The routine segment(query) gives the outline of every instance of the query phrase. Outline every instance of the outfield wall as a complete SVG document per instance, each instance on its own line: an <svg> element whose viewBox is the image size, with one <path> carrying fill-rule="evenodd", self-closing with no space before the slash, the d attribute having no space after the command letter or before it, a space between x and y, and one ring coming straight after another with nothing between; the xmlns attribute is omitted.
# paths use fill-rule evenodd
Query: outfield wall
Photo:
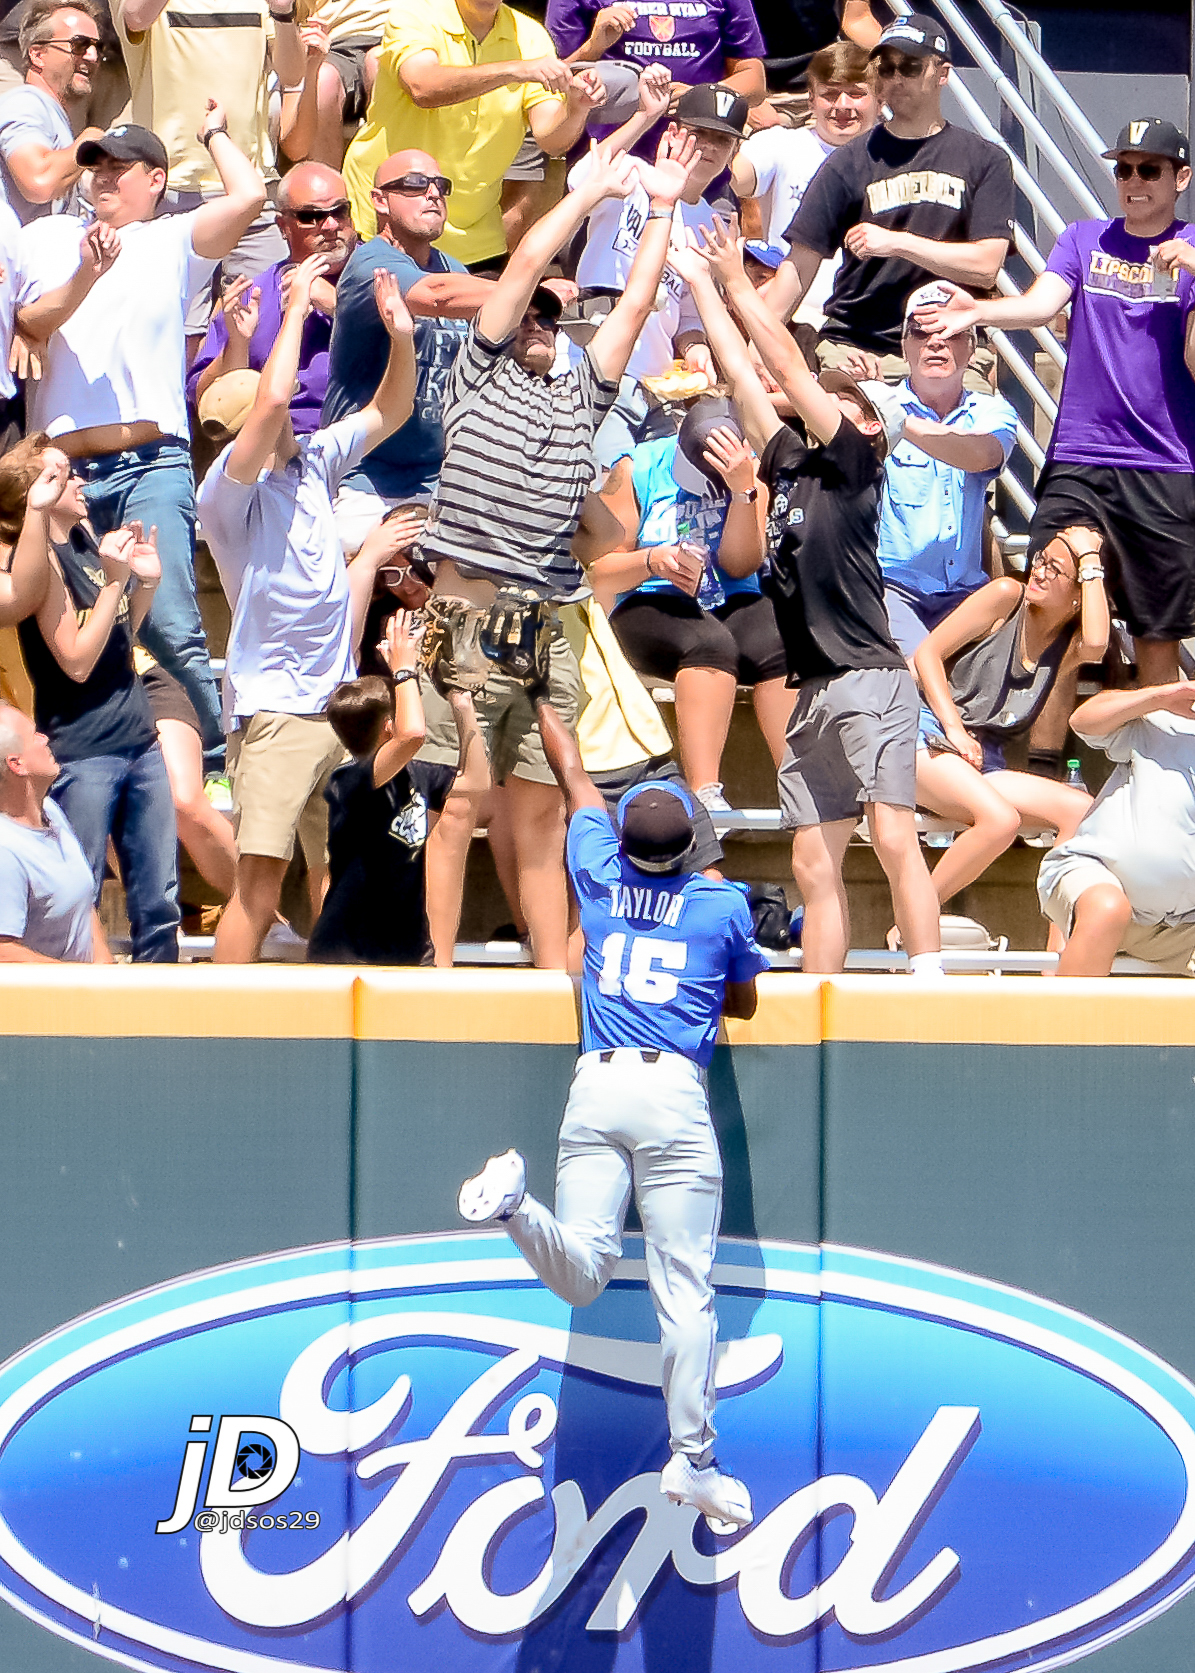
<svg viewBox="0 0 1195 1673"><path fill-rule="evenodd" d="M0 1359L0 1673L83 1673L99 1654L123 1665L265 1673L276 1668L711 1673L755 1667L948 1673L973 1667L1054 1666L1087 1654L1102 1673L1189 1673L1195 1651L1195 1389L1195 1228L1195 988L1181 982L960 978L934 988L898 978L766 977L756 1019L732 1024L709 1081L727 1171L720 1276L722 1454L753 1488L758 1522L741 1549L660 1500L654 1477L668 1453L638 1241L605 1297L576 1315L537 1286L502 1235L461 1231L456 1187L491 1151L515 1144L528 1158L530 1188L550 1199L556 1130L577 1044L572 984L551 974L144 969L0 972ZM195 1512L226 1516L222 1529L154 1531L187 1509L187 1457L195 1464ZM226 1525L256 1493L277 1531ZM282 1495L267 1496L289 1466L283 1420L302 1448Z"/></svg>

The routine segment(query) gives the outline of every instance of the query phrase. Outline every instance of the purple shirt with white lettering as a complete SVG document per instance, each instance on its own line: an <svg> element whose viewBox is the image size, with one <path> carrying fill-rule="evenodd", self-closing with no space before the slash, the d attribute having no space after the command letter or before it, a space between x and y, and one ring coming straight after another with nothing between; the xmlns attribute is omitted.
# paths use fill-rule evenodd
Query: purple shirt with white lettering
<svg viewBox="0 0 1195 1673"><path fill-rule="evenodd" d="M1175 236L1195 241L1195 226L1178 222L1149 240L1126 234L1123 220L1074 222L1060 234L1046 266L1072 286L1073 306L1067 349L1068 360L1048 459L1073 463L1179 473L1195 473L1195 383L1183 360L1187 319L1195 297L1195 279L1185 271L1162 287L1172 295L1156 295L1150 249Z"/></svg>
<svg viewBox="0 0 1195 1673"><path fill-rule="evenodd" d="M673 80L688 86L712 84L725 78L727 58L763 58L766 49L750 0L629 0L637 22L603 57L610 60L632 62L642 69L660 63L670 71ZM548 0L545 23L561 56L566 57L586 42L602 0Z"/></svg>

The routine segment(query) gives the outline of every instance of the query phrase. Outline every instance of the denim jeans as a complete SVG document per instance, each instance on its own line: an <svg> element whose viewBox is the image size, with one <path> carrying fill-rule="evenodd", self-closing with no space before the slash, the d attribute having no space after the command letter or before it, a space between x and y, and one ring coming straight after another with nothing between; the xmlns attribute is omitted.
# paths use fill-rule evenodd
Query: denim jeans
<svg viewBox="0 0 1195 1673"><path fill-rule="evenodd" d="M98 536L139 518L147 532L156 525L162 577L150 612L138 634L146 649L184 686L199 718L205 751L223 747L220 704L197 600L194 567L195 535L195 493L189 451L182 442L169 438L129 450L79 460L75 466L84 480L89 517Z"/></svg>
<svg viewBox="0 0 1195 1673"><path fill-rule="evenodd" d="M104 874L108 836L113 838L125 887L134 962L178 962L177 932L180 924L177 871L177 829L169 781L160 747L156 742L136 752L93 757L64 765L50 792L74 830L95 877L97 905Z"/></svg>

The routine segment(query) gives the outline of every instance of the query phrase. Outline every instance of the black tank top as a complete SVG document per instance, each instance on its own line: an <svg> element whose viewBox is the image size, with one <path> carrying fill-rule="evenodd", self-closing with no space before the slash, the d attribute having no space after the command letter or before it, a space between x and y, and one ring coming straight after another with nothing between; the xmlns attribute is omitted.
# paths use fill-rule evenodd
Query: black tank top
<svg viewBox="0 0 1195 1673"><path fill-rule="evenodd" d="M34 616L19 623L18 635L28 674L34 689L36 725L45 733L59 762L63 763L105 755L135 753L157 739L148 699L132 664L133 637L129 626L127 602L122 601L117 619L92 673L82 682L75 681L62 669L43 637ZM81 523L72 530L68 541L53 546L69 596L78 612L91 611L105 582L96 542Z"/></svg>
<svg viewBox="0 0 1195 1673"><path fill-rule="evenodd" d="M1009 738L1028 731L1045 704L1072 636L1064 630L1053 640L1032 670L1025 667L1021 656L1023 623L1026 606L1024 599L1012 616L994 633L958 655L948 672L951 695L968 732Z"/></svg>

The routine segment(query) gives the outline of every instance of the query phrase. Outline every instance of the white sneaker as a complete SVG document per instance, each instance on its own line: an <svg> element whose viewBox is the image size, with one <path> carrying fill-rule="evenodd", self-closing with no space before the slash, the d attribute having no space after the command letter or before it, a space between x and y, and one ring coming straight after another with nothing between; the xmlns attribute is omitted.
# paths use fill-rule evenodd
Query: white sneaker
<svg viewBox="0 0 1195 1673"><path fill-rule="evenodd" d="M753 1511L749 1491L742 1482L719 1471L715 1463L699 1469L686 1454L674 1453L660 1475L660 1489L673 1503L693 1506L702 1512L714 1533L730 1533L753 1522Z"/></svg>
<svg viewBox="0 0 1195 1673"><path fill-rule="evenodd" d="M723 794L723 784L719 781L715 781L694 790L694 794L710 814L731 812L735 810Z"/></svg>
<svg viewBox="0 0 1195 1673"><path fill-rule="evenodd" d="M463 1183L458 1196L458 1209L464 1219L476 1222L507 1219L523 1200L526 1188L525 1163L521 1155L513 1149L489 1159L481 1173Z"/></svg>

